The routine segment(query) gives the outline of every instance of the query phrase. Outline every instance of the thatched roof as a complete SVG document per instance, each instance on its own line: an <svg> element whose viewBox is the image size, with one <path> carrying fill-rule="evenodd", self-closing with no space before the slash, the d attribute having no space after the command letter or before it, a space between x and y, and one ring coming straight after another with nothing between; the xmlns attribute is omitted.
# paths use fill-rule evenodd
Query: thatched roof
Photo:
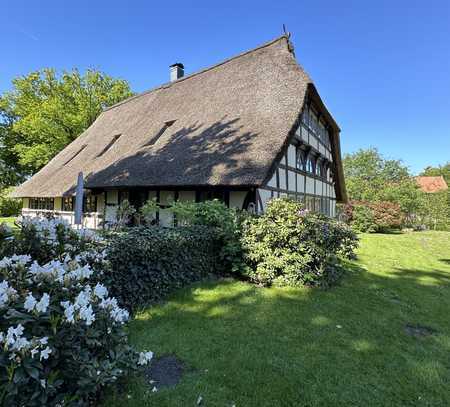
<svg viewBox="0 0 450 407"><path fill-rule="evenodd" d="M428 193L432 193L447 190L448 188L447 184L443 176L419 176L415 178L417 182L422 191Z"/></svg>
<svg viewBox="0 0 450 407"><path fill-rule="evenodd" d="M245 186L260 186L270 177L274 160L282 154L289 136L293 136L302 108L308 94L322 103L308 74L297 64L287 37L283 36L268 43L201 71L130 98L105 110L87 130L55 157L40 171L15 191L15 197L46 197L73 194L78 172L83 170L87 188L154 187ZM338 200L346 199L339 148L339 128L323 105L324 112L334 130L333 141L338 178L336 191Z"/></svg>

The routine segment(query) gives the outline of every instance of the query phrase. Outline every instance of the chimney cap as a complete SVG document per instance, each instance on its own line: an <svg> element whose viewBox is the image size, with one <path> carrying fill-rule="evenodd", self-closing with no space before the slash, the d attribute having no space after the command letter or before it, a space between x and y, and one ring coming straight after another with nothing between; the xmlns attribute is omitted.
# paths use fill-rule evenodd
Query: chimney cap
<svg viewBox="0 0 450 407"><path fill-rule="evenodd" d="M182 63L176 62L178 63L175 63L169 66L170 67L178 67L184 69L184 65Z"/></svg>

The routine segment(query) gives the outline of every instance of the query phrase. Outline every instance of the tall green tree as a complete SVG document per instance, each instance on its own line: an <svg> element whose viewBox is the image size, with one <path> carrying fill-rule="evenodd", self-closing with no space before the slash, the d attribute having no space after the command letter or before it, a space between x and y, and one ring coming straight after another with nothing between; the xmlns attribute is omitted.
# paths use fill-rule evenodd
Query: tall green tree
<svg viewBox="0 0 450 407"><path fill-rule="evenodd" d="M403 213L408 216L417 211L420 206L421 198L421 193L414 179L405 165L399 160L387 159L382 156L376 148L371 148L364 150L362 149L354 153L345 155L343 162L347 189L350 200L374 202L387 201L399 204Z"/></svg>
<svg viewBox="0 0 450 407"><path fill-rule="evenodd" d="M116 103L132 95L129 84L125 80L113 78L97 70L88 70L83 74L76 70L66 71L59 75L54 69L44 69L13 79L13 89L0 96L0 170L8 175L8 184L13 184L42 168L47 162L91 125L103 109Z"/></svg>
<svg viewBox="0 0 450 407"><path fill-rule="evenodd" d="M450 161L444 164L434 167L432 166L426 167L420 175L425 176L443 176L449 188L448 190L427 194L425 194L424 202L422 212L422 216L425 221L428 222L428 226L435 229L450 230Z"/></svg>

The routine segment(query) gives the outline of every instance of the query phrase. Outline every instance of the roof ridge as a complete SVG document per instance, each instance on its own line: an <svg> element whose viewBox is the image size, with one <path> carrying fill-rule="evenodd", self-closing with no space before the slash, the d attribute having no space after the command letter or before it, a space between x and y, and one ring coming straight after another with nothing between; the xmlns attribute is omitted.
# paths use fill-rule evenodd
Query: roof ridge
<svg viewBox="0 0 450 407"><path fill-rule="evenodd" d="M236 55L226 59L218 63L190 74L182 77L172 82L167 82L162 84L143 92L137 94L104 109L103 112L113 109L138 98L144 96L153 92L157 90L162 89L168 88L175 84L179 83L196 76L202 74L248 54L269 46L279 41L284 38L289 41L288 35L284 34L272 40L261 45L246 51L240 53Z"/></svg>

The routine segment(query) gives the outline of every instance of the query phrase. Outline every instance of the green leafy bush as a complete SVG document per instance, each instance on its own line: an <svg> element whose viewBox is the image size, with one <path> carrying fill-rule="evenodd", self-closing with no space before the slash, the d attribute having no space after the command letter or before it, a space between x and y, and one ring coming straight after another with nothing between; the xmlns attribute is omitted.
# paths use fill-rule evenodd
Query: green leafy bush
<svg viewBox="0 0 450 407"><path fill-rule="evenodd" d="M338 256L353 257L358 241L356 234L345 224L305 210L300 203L287 199L274 199L269 202L266 213L261 216L252 217L245 222L242 240L244 251L244 259L247 265L246 274L253 282L264 285L272 284L293 286L304 285L331 285L339 278L340 270L338 263Z"/></svg>
<svg viewBox="0 0 450 407"><path fill-rule="evenodd" d="M220 263L224 271L237 272L242 268L242 250L240 241L241 229L241 224L247 212L238 211L226 207L224 203L216 199L199 203L189 202L174 202L171 209L180 225L190 225L205 226L209 228L214 232L216 240L221 248L219 255Z"/></svg>
<svg viewBox="0 0 450 407"><path fill-rule="evenodd" d="M110 270L107 274L107 284L114 296L118 298L119 302L131 310L135 310L141 306L163 299L168 293L191 282L199 280L217 271L219 248L215 234L211 229L204 226L164 228L158 227L136 227L114 236L107 250L110 264Z"/></svg>
<svg viewBox="0 0 450 407"><path fill-rule="evenodd" d="M373 233L377 231L377 224L376 226L374 215L371 208L365 205L356 205L350 206L351 216L351 225L354 230L361 232Z"/></svg>
<svg viewBox="0 0 450 407"><path fill-rule="evenodd" d="M399 205L392 202L373 202L353 201L346 205L344 211L346 220L356 231L372 233L377 232L384 232L393 229L397 229L401 227L404 220L404 216Z"/></svg>
<svg viewBox="0 0 450 407"><path fill-rule="evenodd" d="M434 230L450 230L450 191L445 190L440 192L428 193L423 193L421 208L418 212L416 219L416 224L422 225L426 228Z"/></svg>
<svg viewBox="0 0 450 407"><path fill-rule="evenodd" d="M90 262L97 263L97 254L92 246L90 252L85 252L87 240L91 245L95 241L89 232L79 231L79 239L72 238L70 248L71 254L61 254L62 260L53 260L45 264L39 263L29 255L14 255L1 259L0 265L0 404L6 406L72 406L91 405L107 387L115 383L122 377L150 360L151 352L138 354L128 343L124 324L128 318L128 312L118 306L116 299L109 296L108 289L98 281L99 277ZM70 227L59 222L45 220L42 225L35 219L22 227L29 231L34 230L36 239L44 241L50 240L50 244L33 247L32 250L51 250L48 254L37 252L40 258L52 257L59 246L58 236L70 236ZM15 243L22 244L20 237Z"/></svg>
<svg viewBox="0 0 450 407"><path fill-rule="evenodd" d="M20 199L9 198L9 194L11 193L13 188L7 188L0 191L0 217L10 217L19 215L22 207L22 203Z"/></svg>
<svg viewBox="0 0 450 407"><path fill-rule="evenodd" d="M114 225L114 229L119 230L123 228L132 222L133 217L136 213L136 209L131 205L129 201L125 199L125 200L122 201L117 210L116 217L116 221Z"/></svg>

